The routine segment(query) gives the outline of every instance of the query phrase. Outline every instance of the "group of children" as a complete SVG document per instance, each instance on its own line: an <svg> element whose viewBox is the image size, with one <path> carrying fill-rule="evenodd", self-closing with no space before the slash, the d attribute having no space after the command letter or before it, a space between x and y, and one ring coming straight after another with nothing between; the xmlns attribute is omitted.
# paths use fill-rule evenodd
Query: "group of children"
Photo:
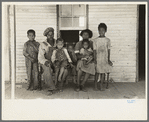
<svg viewBox="0 0 149 122"><path fill-rule="evenodd" d="M78 64L78 57L77 56L75 52L74 45L69 43L65 49L64 45L64 41L61 37L56 40L56 48L53 52L51 57L51 61L54 67L55 79L55 86L57 86L58 82L62 82L62 76L64 72L64 69L68 69L68 71L72 73L73 77L73 81L76 85L77 83L76 78L78 65L82 65L83 67L88 68L90 63L91 64L95 64L90 66L95 70L90 72L96 75L95 76L95 84L98 84L97 83L99 78L100 78L101 81L100 86L100 90L103 90L102 87L103 82L105 73L109 73L112 65L112 63L110 60L110 41L109 39L105 37L105 32L107 31L107 27L104 23L100 23L98 27L99 35L100 36L93 40L93 48L91 48L89 39L83 39L82 43L82 47L79 52L82 56L82 57L79 61L82 62ZM38 61L38 51L39 43L35 41L35 32L34 30L30 30L26 33L29 39L30 40L26 42L24 46L23 53L26 59L26 64L29 84L28 88L29 90L32 83L32 78L38 79L38 65L37 67ZM95 85L95 90L98 90L98 87ZM37 84L35 88L38 88ZM30 76L29 74L28 72L30 72Z"/></svg>

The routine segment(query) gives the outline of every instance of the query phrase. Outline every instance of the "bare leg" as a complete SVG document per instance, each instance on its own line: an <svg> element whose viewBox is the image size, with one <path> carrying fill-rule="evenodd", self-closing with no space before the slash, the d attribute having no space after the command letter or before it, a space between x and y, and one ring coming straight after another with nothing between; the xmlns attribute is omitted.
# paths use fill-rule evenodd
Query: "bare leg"
<svg viewBox="0 0 149 122"><path fill-rule="evenodd" d="M88 79L90 75L89 73L85 73L85 76L81 84L82 85L86 84L85 83Z"/></svg>
<svg viewBox="0 0 149 122"><path fill-rule="evenodd" d="M81 90L85 92L87 92L87 91L84 86L85 83L88 79L90 75L89 73L85 73L84 79L83 80L81 84Z"/></svg>
<svg viewBox="0 0 149 122"><path fill-rule="evenodd" d="M58 79L59 70L61 69L57 68L55 70L55 85L57 85Z"/></svg>
<svg viewBox="0 0 149 122"><path fill-rule="evenodd" d="M98 83L99 73L96 73L95 76L94 87L95 87L94 90L97 91L98 91L98 86L97 85Z"/></svg>
<svg viewBox="0 0 149 122"><path fill-rule="evenodd" d="M77 84L80 85L80 80L83 72L79 69L77 79Z"/></svg>
<svg viewBox="0 0 149 122"><path fill-rule="evenodd" d="M102 72L101 77L100 90L102 91L105 90L101 87L103 87L104 75Z"/></svg>
<svg viewBox="0 0 149 122"><path fill-rule="evenodd" d="M108 90L109 86L109 73L107 73L107 85L106 87Z"/></svg>
<svg viewBox="0 0 149 122"><path fill-rule="evenodd" d="M63 85L64 81L68 75L68 71L69 70L65 69L64 70L60 84L60 92L64 91L63 90Z"/></svg>
<svg viewBox="0 0 149 122"><path fill-rule="evenodd" d="M80 90L80 80L83 72L79 69L78 72L77 78L77 82L75 90L77 92L81 91Z"/></svg>
<svg viewBox="0 0 149 122"><path fill-rule="evenodd" d="M62 81L63 83L66 79L67 80L68 74L68 70L66 69L64 69L64 72L62 77ZM68 81L66 81L66 82L67 82Z"/></svg>
<svg viewBox="0 0 149 122"><path fill-rule="evenodd" d="M64 72L64 67L62 67L61 66L60 71L58 78L58 81L61 81L62 80L62 76Z"/></svg>

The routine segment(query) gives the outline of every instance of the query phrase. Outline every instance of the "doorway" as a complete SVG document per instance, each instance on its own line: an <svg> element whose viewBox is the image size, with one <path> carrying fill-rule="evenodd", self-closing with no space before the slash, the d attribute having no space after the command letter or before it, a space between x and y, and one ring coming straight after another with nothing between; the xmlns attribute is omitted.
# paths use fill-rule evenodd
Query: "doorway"
<svg viewBox="0 0 149 122"><path fill-rule="evenodd" d="M145 54L146 56L145 52L146 54L145 49L145 5L139 5L139 42L138 46L139 50L139 81L145 80Z"/></svg>
<svg viewBox="0 0 149 122"><path fill-rule="evenodd" d="M65 46L66 48L68 44L73 44L75 47L75 45L79 40L79 30L60 30L61 36L61 37L64 41L65 42Z"/></svg>

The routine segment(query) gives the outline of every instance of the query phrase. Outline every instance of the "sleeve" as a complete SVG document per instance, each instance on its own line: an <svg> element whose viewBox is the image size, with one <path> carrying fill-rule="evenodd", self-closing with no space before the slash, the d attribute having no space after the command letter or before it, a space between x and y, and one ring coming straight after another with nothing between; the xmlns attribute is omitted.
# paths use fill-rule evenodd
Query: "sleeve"
<svg viewBox="0 0 149 122"><path fill-rule="evenodd" d="M84 56L84 49L82 47L80 50L80 54L83 54Z"/></svg>
<svg viewBox="0 0 149 122"><path fill-rule="evenodd" d="M93 50L96 50L97 48L96 41L94 39L93 44Z"/></svg>
<svg viewBox="0 0 149 122"><path fill-rule="evenodd" d="M93 49L93 42L94 41L90 40L90 48Z"/></svg>
<svg viewBox="0 0 149 122"><path fill-rule="evenodd" d="M72 62L72 61L68 53L67 49L64 49L65 54L68 60L68 62Z"/></svg>
<svg viewBox="0 0 149 122"><path fill-rule="evenodd" d="M44 48L43 47L43 43L41 43L39 47L39 52L38 57L39 63L43 64L44 65L47 60L48 62L47 58L46 60L44 54L46 53Z"/></svg>
<svg viewBox="0 0 149 122"><path fill-rule="evenodd" d="M111 47L111 43L110 39L108 39L107 44L107 48L110 49Z"/></svg>
<svg viewBox="0 0 149 122"><path fill-rule="evenodd" d="M53 64L56 59L56 50L54 50L52 54L51 59L51 60Z"/></svg>
<svg viewBox="0 0 149 122"><path fill-rule="evenodd" d="M23 49L23 55L26 57L30 56L29 55L27 51L27 43L25 43Z"/></svg>
<svg viewBox="0 0 149 122"><path fill-rule="evenodd" d="M79 53L80 48L80 44L81 43L77 42L75 48L75 53Z"/></svg>

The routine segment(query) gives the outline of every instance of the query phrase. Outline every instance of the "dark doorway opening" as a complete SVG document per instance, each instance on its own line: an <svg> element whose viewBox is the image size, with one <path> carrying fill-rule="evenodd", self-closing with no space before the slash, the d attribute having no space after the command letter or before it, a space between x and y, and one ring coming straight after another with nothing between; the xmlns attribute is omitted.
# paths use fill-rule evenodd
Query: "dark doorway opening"
<svg viewBox="0 0 149 122"><path fill-rule="evenodd" d="M79 30L63 30L59 31L61 32L61 37L64 41L65 42L65 46L67 46L69 44L74 44L75 45L79 40Z"/></svg>
<svg viewBox="0 0 149 122"><path fill-rule="evenodd" d="M138 43L139 51L139 81L145 80L145 5L140 5L139 8L139 45Z"/></svg>

